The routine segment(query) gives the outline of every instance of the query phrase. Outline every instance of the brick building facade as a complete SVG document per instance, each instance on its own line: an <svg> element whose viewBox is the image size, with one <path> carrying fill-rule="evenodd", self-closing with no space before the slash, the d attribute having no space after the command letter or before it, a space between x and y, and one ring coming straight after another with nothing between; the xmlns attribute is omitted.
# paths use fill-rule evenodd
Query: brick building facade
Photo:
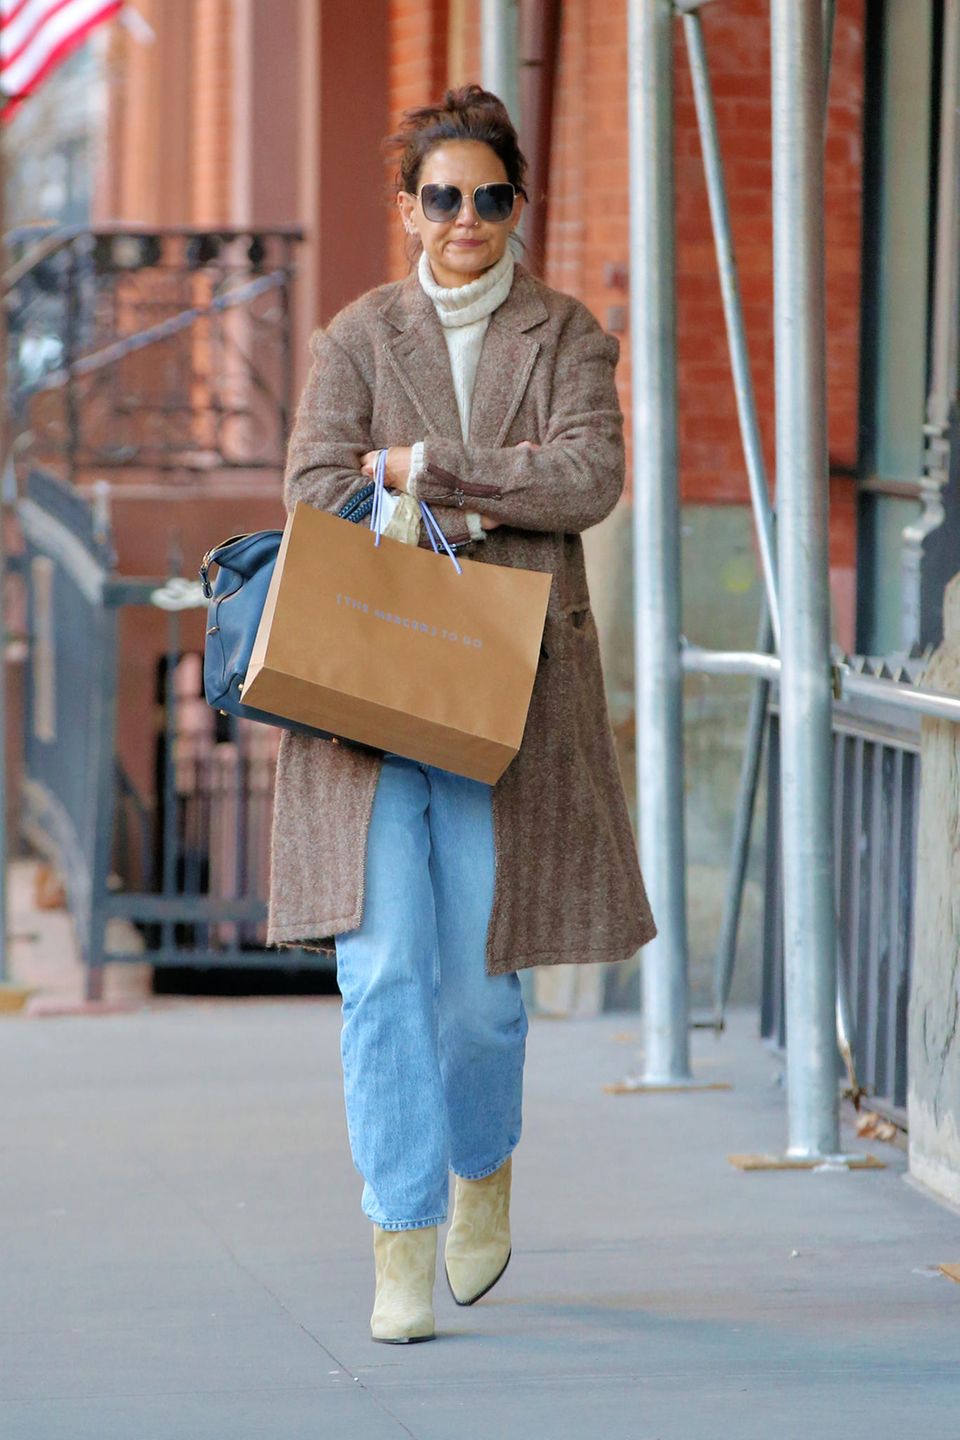
<svg viewBox="0 0 960 1440"><path fill-rule="evenodd" d="M160 225L299 225L304 231L296 295L296 380L306 372L308 333L365 288L404 274L408 265L380 146L405 108L437 99L445 87L480 77L480 0L228 0L139 0L138 9L155 33L151 44L117 26L110 45L110 117L96 219ZM683 29L676 23L676 163L681 485L684 502L683 552L684 630L703 645L752 647L760 587ZM544 255L530 258L549 283L578 295L621 340L620 396L630 426L626 0L563 0L556 63ZM835 633L847 647L854 647L860 361L865 42L865 0L839 0L826 139L826 214L832 580ZM702 9L767 467L774 477L773 287L768 4L765 0L728 0ZM743 681L687 680L691 918L694 999L715 937L738 766ZM629 481L624 503L587 537L588 558L611 709L629 789L633 783L631 535ZM200 552L218 536L274 523L280 512L277 489L217 494L214 482L193 505L184 486L166 516L117 505L122 560L125 530L137 538L135 569L162 569L166 532L176 528L182 548ZM747 929L760 890L747 888ZM127 687L142 686L132 655Z"/></svg>
<svg viewBox="0 0 960 1440"><path fill-rule="evenodd" d="M108 160L100 190L100 217L154 223L302 223L307 231L300 312L304 328L323 320L360 287L403 274L408 263L384 186L379 188L377 141L404 111L480 74L480 0L395 0L351 6L350 24L319 0L152 0L140 6L158 38L148 46L118 28L113 43L113 109ZM628 235L626 0L567 0L562 9L551 154L546 252L538 264L549 283L579 295L607 327L621 331L620 399L629 414L630 382L626 323ZM676 31L676 136L678 311L682 494L692 504L743 504L747 497L695 115L680 24ZM728 0L703 11L760 418L771 475L774 414L768 4L763 0ZM826 145L826 233L831 465L834 473L835 560L842 570L853 566L853 475L857 467L864 35L864 0L841 0L838 10ZM350 249L339 275L318 284L345 237ZM336 191L318 195L317 176ZM839 604L841 626L849 622L848 606ZM319 110L324 133L314 134Z"/></svg>

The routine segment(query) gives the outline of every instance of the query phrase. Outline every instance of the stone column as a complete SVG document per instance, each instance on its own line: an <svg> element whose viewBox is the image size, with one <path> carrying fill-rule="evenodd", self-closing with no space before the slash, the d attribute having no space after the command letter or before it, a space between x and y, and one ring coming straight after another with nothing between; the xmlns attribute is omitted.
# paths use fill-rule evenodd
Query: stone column
<svg viewBox="0 0 960 1440"><path fill-rule="evenodd" d="M909 1011L908 1075L909 1163L912 1176L953 1203L960 1203L960 1035L957 1028L960 1009L960 724L924 718L921 745L921 780L913 954ZM957 574L947 587L944 605L944 639L925 674L925 685L960 697L960 578Z"/></svg>

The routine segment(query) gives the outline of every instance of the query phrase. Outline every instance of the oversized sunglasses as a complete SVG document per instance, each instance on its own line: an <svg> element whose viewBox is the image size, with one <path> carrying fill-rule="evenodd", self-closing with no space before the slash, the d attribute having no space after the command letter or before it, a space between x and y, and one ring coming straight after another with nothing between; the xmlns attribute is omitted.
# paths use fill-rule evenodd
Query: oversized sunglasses
<svg viewBox="0 0 960 1440"><path fill-rule="evenodd" d="M471 197L475 213L480 220L487 222L502 223L510 219L513 213L516 191L514 184L507 182L488 182L475 188ZM440 223L454 220L460 212L464 196L460 188L451 184L432 183L421 186L418 194L425 217L431 221Z"/></svg>

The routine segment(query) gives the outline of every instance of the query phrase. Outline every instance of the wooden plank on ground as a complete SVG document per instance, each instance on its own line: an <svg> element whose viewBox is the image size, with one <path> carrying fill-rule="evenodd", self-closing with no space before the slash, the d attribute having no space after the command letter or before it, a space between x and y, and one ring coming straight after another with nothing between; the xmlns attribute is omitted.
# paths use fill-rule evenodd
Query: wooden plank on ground
<svg viewBox="0 0 960 1440"><path fill-rule="evenodd" d="M728 1154L728 1161L737 1168L744 1171L771 1170L811 1170L829 1161L816 1158L798 1158L774 1154L747 1154ZM859 1155L844 1159L844 1168L855 1169L875 1169L886 1168L885 1163L870 1154Z"/></svg>

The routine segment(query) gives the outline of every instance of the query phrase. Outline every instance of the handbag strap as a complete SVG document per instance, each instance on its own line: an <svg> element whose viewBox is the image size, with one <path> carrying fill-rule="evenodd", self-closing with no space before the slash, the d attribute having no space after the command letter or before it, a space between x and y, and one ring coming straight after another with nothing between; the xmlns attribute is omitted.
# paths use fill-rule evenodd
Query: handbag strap
<svg viewBox="0 0 960 1440"><path fill-rule="evenodd" d="M383 528L385 506L383 502L385 486L386 464L386 449L377 452L374 468L374 494L369 526L375 533L375 545L379 546ZM429 506L425 501L417 499L426 532L434 552L439 554L441 546L449 557L457 573L462 575L462 568L433 514Z"/></svg>
<svg viewBox="0 0 960 1440"><path fill-rule="evenodd" d="M426 501L418 501L421 511L428 538L435 553L439 553L438 541L449 556L458 574L462 574L462 568Z"/></svg>

